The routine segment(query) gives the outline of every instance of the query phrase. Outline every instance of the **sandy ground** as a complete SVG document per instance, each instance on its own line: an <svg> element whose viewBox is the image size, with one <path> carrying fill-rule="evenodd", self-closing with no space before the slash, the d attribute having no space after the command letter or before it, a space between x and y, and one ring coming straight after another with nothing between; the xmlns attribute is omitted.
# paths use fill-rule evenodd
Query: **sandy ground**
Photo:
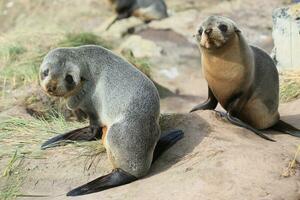
<svg viewBox="0 0 300 200"><path fill-rule="evenodd" d="M271 12L273 8L282 5L283 1L218 1L214 0L211 4L206 1L186 1L186 7L199 7L203 10L177 11L168 19L150 24L150 28L140 31L137 35L154 42L164 49L164 55L149 58L153 64L152 76L156 81L170 89L178 95L168 97L161 100L161 113L182 113L168 117L164 130L179 128L184 131L185 137L163 155L153 166L149 175L133 183L98 193L80 197L73 199L108 199L179 200L186 199L191 200L296 200L300 200L299 158L297 158L296 167L289 176L283 176L300 143L300 139L279 133L269 133L278 142L274 143L264 140L247 130L234 126L211 111L201 111L191 114L187 112L196 104L206 99L207 85L200 72L200 58L198 49L193 40L192 35L200 21L209 14L224 14L230 16L240 24L249 40L258 44L270 52L272 47L271 34ZM20 166L27 174L21 188L21 194L40 195L46 195L46 197L20 197L17 199L52 199L56 200L69 199L64 195L71 189L110 172L111 168L105 153L94 156L82 155L81 149L73 145L46 150L43 155L43 159L24 159ZM300 128L300 99L290 103L280 105L280 111L283 119ZM174 11L181 1L168 0L167 2ZM88 30L95 25L93 20L88 21L83 29ZM9 160L0 160L0 166L4 165Z"/></svg>
<svg viewBox="0 0 300 200"><path fill-rule="evenodd" d="M204 111L191 114L180 114L171 117L167 120L165 129L174 128L181 128L185 133L185 137L163 155L153 166L149 175L142 179L127 185L74 199L155 199L172 199L179 200L183 199L226 200L233 199L256 200L296 200L300 199L299 180L299 165L291 176L287 177L282 176L295 152L300 139L280 134L270 136L278 141L275 143L264 140L258 137L251 132L231 125L212 111ZM69 146L48 150L45 159L41 160L30 160L24 161L23 165L26 169L28 174L22 189L24 194L50 195L49 197L33 199L69 199L64 195L68 190L93 179L110 171L110 166L105 154L101 154L94 160L77 154L75 146ZM282 108L282 114L289 112L289 108ZM293 116L290 121L297 122Z"/></svg>

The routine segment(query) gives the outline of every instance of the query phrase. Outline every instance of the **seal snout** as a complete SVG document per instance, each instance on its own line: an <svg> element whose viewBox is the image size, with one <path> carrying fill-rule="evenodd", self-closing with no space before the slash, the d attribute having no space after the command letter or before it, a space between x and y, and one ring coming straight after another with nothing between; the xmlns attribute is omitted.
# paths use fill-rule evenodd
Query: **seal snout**
<svg viewBox="0 0 300 200"><path fill-rule="evenodd" d="M45 88L48 93L54 93L56 91L57 87L57 81L51 81L47 83Z"/></svg>
<svg viewBox="0 0 300 200"><path fill-rule="evenodd" d="M208 28L206 29L205 29L204 33L209 36L211 34L213 30L212 28Z"/></svg>

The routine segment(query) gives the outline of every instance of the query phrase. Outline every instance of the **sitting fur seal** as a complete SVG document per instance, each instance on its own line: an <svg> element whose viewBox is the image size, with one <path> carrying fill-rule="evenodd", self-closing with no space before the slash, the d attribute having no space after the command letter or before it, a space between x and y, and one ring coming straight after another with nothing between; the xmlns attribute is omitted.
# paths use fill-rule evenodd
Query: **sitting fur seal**
<svg viewBox="0 0 300 200"><path fill-rule="evenodd" d="M280 116L278 112L279 98L279 81L277 69L273 61L269 55L258 47L248 45L241 32L233 21L227 18L219 16L209 16L201 25L196 36L201 52L202 71L208 83L208 97L207 101L194 107L191 111L211 109L215 109L219 102L227 112L227 119L234 124L244 127L253 131L257 134L266 139L272 140L264 135L260 130L269 128L299 137L300 131L294 127L280 120Z"/></svg>
<svg viewBox="0 0 300 200"><path fill-rule="evenodd" d="M108 26L106 29L107 30L117 21L123 19L128 18L132 16L139 18L147 23L153 20L159 20L168 17L167 8L166 4L165 4L164 0L108 0L111 5L112 5L114 10L117 14L117 17L113 19L113 20Z"/></svg>
<svg viewBox="0 0 300 200"><path fill-rule="evenodd" d="M62 140L92 140L101 138L114 169L110 174L101 177L69 192L67 196L74 196L92 193L129 183L147 174L152 163L164 151L184 136L181 130L175 130L161 137L159 122L160 108L159 95L157 90L153 83L141 72L124 60L110 51L101 47L92 45L73 48L60 48L52 50L46 55L40 68L40 82L43 89L50 95L68 98L67 105L70 109L80 109L89 116L90 126L72 131L53 138L44 143L41 147L44 149Z"/></svg>

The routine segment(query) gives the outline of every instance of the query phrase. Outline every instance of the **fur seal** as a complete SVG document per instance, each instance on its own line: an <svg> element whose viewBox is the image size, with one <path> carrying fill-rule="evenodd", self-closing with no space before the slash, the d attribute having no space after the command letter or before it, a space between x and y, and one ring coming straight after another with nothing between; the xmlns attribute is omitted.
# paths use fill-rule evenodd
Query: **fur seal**
<svg viewBox="0 0 300 200"><path fill-rule="evenodd" d="M67 106L71 109L80 109L88 115L90 122L90 126L75 130L55 137L45 142L41 147L44 149L62 140L93 140L102 138L102 141L106 149L108 157L114 169L111 173L96 179L67 193L67 196L74 196L87 194L100 191L132 182L146 175L153 161L155 161L159 155L176 142L183 137L183 132L179 130L174 130L169 133L161 135L159 123L160 108L159 95L157 90L151 80L146 77L143 73L117 55L106 49L99 46L87 45L87 46L64 48L58 48L51 51L46 55L40 67L40 82L44 91L50 95L67 98Z"/></svg>
<svg viewBox="0 0 300 200"><path fill-rule="evenodd" d="M116 18L114 18L112 22L107 26L106 30L108 30L116 21L134 16L141 19L142 20L147 23L153 20L159 20L168 17L167 8L166 3L162 0L108 0L117 14Z"/></svg>
<svg viewBox="0 0 300 200"><path fill-rule="evenodd" d="M196 36L201 53L202 70L208 84L208 97L207 101L194 107L191 112L198 110L215 109L219 102L227 112L226 117L233 124L247 128L266 139L274 141L263 134L260 130L271 129L300 137L300 130L280 120L280 116L278 111L279 101L279 81L278 72L272 59L266 52L259 48L254 46L248 45L241 32L233 21L227 18L219 16L211 16L203 21Z"/></svg>

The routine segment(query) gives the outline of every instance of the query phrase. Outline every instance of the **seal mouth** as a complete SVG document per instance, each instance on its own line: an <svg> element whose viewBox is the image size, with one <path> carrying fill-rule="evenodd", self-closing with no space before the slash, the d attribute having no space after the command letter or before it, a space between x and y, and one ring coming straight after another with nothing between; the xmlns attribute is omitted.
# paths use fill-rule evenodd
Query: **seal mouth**
<svg viewBox="0 0 300 200"><path fill-rule="evenodd" d="M42 86L43 91L47 94L51 96L59 97L63 97L66 95L64 94L63 94L55 92L48 91L43 87Z"/></svg>
<svg viewBox="0 0 300 200"><path fill-rule="evenodd" d="M81 88L82 88L83 84L83 82L86 80L82 80L81 82L80 80L80 83L76 85L74 89L67 91L69 90L65 91L61 90L51 91L46 91L48 90L44 87L46 86L42 86L42 90L47 94L51 96L60 97L68 98L69 97L76 95L77 91L78 93Z"/></svg>
<svg viewBox="0 0 300 200"><path fill-rule="evenodd" d="M209 36L206 36L206 38L203 38L200 42L200 46L206 49L217 49L222 47L224 43L225 42L221 40L221 39Z"/></svg>

